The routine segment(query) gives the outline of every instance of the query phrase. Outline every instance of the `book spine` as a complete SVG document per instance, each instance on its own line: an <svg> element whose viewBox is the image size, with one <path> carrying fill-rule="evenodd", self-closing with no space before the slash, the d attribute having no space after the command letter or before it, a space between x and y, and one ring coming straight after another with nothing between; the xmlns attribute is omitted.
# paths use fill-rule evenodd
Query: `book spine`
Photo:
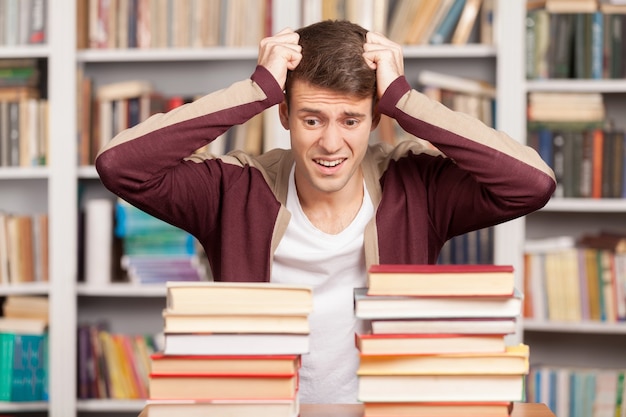
<svg viewBox="0 0 626 417"><path fill-rule="evenodd" d="M429 40L429 44L442 44L448 42L458 22L466 2L466 0L455 0L448 13L443 19L432 35Z"/></svg>

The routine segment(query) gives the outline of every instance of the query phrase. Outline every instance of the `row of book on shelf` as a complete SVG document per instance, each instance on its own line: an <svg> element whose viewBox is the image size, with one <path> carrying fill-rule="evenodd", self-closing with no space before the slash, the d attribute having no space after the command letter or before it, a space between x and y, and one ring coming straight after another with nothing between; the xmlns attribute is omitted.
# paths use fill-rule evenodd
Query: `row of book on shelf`
<svg viewBox="0 0 626 417"><path fill-rule="evenodd" d="M113 282L128 282L134 284L163 284L167 281L198 281L207 279L208 270L202 259L203 250L197 245L195 238L185 231L155 217L133 206L122 199L96 198L86 201L84 211L84 225L81 229L82 239L85 242L81 256L83 266L80 270L85 282L95 286L107 285Z"/></svg>
<svg viewBox="0 0 626 417"><path fill-rule="evenodd" d="M107 323L80 323L77 332L78 367L77 372L77 399L144 399L148 397L148 376L150 372L150 356L159 349L159 335L145 334L126 334L111 331Z"/></svg>
<svg viewBox="0 0 626 417"><path fill-rule="evenodd" d="M78 128L80 139L77 156L79 165L93 165L97 152L118 133L127 128L132 127L156 113L166 112L198 98L194 95L166 95L158 91L152 83L146 80L127 80L94 86L94 80L81 74L79 101L83 110L78 121ZM207 146L197 150L197 152L209 152L214 155L223 155L234 149L241 149L253 154L259 154L263 147L263 123L265 113L261 113L245 123L231 128Z"/></svg>
<svg viewBox="0 0 626 417"><path fill-rule="evenodd" d="M607 115L604 99L601 93L541 92L531 92L528 96L528 125L527 144L536 150L542 158L554 171L557 181L554 197L563 198L623 198L626 194L626 174L624 138L625 131L615 124Z"/></svg>
<svg viewBox="0 0 626 417"><path fill-rule="evenodd" d="M626 371L622 369L605 369L536 365L531 368L528 379L528 400L533 402L546 404L554 414L560 417L594 416L601 417L622 417L625 412L623 399L626 394L624 380Z"/></svg>
<svg viewBox="0 0 626 417"><path fill-rule="evenodd" d="M354 320L363 321L365 330L354 333L355 352L359 357L357 400L364 404L364 416L373 417L392 415L501 416L508 416L514 402L524 400L524 381L529 369L529 347L523 344L509 345L505 336L515 333L516 321L521 313L522 296L515 288L513 269L509 266L485 265L444 266L438 265L373 265L369 271L367 287L354 289ZM298 373L303 355L308 354L311 346L308 317L313 310L313 288L306 286L265 283L228 283L212 282L168 282L164 317L163 348L151 356L151 373L149 379L149 397L142 416L163 417L181 414L210 416L217 415L295 417L299 411Z"/></svg>
<svg viewBox="0 0 626 417"><path fill-rule="evenodd" d="M134 79L97 85L92 78L79 72L80 93L78 97L82 111L78 123L80 142L78 153L79 165L92 165L98 151L113 137L122 130L135 125L156 113L169 111L200 96L191 96L163 95L150 81ZM416 81L416 88L455 111L463 112L477 118L490 126L494 126L496 90L492 82L423 69L418 75ZM214 155L223 155L234 149L240 149L254 155L271 148L273 139L267 125L277 124L277 120L267 118L267 113L262 113L243 124L233 127L198 152L208 152ZM404 140L418 140L403 131L393 119L382 117L379 129L374 132L372 140L394 143Z"/></svg>
<svg viewBox="0 0 626 417"><path fill-rule="evenodd" d="M77 3L77 41L79 49L178 48L198 48L220 46L235 47L256 46L263 37L271 35L273 26L272 5L270 1L179 0L174 8L165 0L85 0ZM495 0L400 0L394 1L364 0L331 1L301 0L300 5L302 26L322 20L349 20L373 31L387 34L393 40L402 44L465 44L471 41L489 44L493 43L493 31L495 15Z"/></svg>
<svg viewBox="0 0 626 417"><path fill-rule="evenodd" d="M49 275L48 219L47 213L25 214L11 213L0 211L0 284L17 284L48 281Z"/></svg>
<svg viewBox="0 0 626 417"><path fill-rule="evenodd" d="M592 1L566 1L550 0L533 6L527 11L526 26L526 74L529 79L563 78L584 79L619 79L626 77L626 63L623 58L626 47L626 5Z"/></svg>
<svg viewBox="0 0 626 417"><path fill-rule="evenodd" d="M48 0L2 0L0 3L0 28L0 46L5 47L40 45L47 42Z"/></svg>
<svg viewBox="0 0 626 417"><path fill-rule="evenodd" d="M616 323L626 320L626 239L624 234L615 232L601 232L594 234L584 235L578 238L567 236L527 240L524 250L526 297L524 313L525 317L541 321L568 322L593 322Z"/></svg>
<svg viewBox="0 0 626 417"><path fill-rule="evenodd" d="M48 102L45 90L46 67L43 60L31 58L12 58L0 60L0 167L26 167L46 165L48 156Z"/></svg>

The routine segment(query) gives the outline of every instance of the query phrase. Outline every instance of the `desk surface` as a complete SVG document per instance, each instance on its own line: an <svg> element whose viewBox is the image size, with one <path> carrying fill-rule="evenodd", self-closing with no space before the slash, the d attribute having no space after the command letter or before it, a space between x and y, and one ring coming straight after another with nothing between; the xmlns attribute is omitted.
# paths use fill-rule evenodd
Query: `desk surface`
<svg viewBox="0 0 626 417"><path fill-rule="evenodd" d="M352 405L342 404L332 405L302 404L300 408L300 417L362 417L363 413L363 405ZM511 417L555 417L554 415L545 404L529 403L515 403ZM138 417L142 417L146 415L145 410Z"/></svg>
<svg viewBox="0 0 626 417"><path fill-rule="evenodd" d="M363 413L363 409L361 405L323 405L301 404L301 410L300 417L362 417ZM515 403L511 417L555 417L554 415L545 404L531 403Z"/></svg>

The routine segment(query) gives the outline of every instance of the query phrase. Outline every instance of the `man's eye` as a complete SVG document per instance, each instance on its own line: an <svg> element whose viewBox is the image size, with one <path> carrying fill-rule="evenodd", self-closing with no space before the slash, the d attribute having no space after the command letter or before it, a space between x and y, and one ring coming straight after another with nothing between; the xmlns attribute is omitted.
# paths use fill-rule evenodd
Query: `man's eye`
<svg viewBox="0 0 626 417"><path fill-rule="evenodd" d="M348 126L353 127L358 125L359 123L359 121L355 119L349 119L344 123Z"/></svg>
<svg viewBox="0 0 626 417"><path fill-rule="evenodd" d="M304 122L307 126L315 126L319 124L317 119L305 119Z"/></svg>

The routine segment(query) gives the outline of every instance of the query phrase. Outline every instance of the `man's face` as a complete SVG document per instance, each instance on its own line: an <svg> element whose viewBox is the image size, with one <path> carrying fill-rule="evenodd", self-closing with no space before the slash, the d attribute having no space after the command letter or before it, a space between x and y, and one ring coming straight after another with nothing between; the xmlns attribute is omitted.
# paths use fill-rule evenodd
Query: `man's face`
<svg viewBox="0 0 626 417"><path fill-rule="evenodd" d="M376 126L376 122L373 118L372 98L361 99L313 86L301 81L296 80L291 84L289 110L286 103L281 104L280 111L281 122L286 129L290 130L291 146L296 163L296 182L299 194L305 193L309 195L338 193L346 188L361 187L362 178L360 167L368 146L370 133Z"/></svg>

